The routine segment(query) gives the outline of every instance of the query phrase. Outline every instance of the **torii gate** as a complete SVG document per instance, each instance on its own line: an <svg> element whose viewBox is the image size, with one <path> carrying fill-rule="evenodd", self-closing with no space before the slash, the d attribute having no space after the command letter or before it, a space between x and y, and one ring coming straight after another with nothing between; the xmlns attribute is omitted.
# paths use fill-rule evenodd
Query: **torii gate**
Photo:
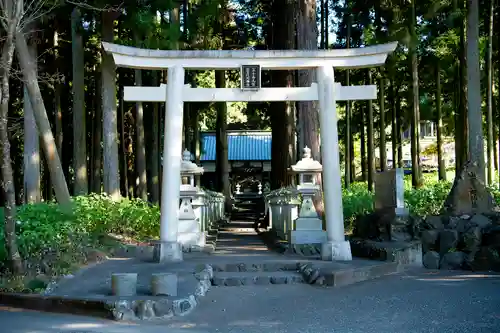
<svg viewBox="0 0 500 333"><path fill-rule="evenodd" d="M336 102L346 100L368 100L377 98L376 85L354 86L342 86L334 81L334 68L363 68L383 65L388 55L395 50L397 43L390 43L360 48L333 50L294 50L272 51L230 50L171 51L143 49L103 42L104 51L112 54L117 66L139 69L168 70L167 85L163 84L158 87L124 87L124 101L166 102L165 117L161 209L160 246L158 256L160 262L182 261L182 249L177 240L180 179L180 168L182 153L183 102L292 101L319 101L324 198L327 238L327 243L322 244L321 256L323 260L352 260L350 245L345 239L339 154ZM185 69L210 70L241 69L242 81L242 89L234 88L192 88L184 82ZM268 70L316 69L318 81L309 87L281 88L260 88L260 68Z"/></svg>

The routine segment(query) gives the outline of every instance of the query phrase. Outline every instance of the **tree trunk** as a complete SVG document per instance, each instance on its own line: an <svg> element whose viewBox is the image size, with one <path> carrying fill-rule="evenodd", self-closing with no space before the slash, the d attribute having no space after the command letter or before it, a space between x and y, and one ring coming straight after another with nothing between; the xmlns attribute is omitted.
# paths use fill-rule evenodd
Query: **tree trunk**
<svg viewBox="0 0 500 333"><path fill-rule="evenodd" d="M5 247L10 268L14 274L19 275L23 273L24 268L17 244L16 229L16 200L11 156L10 149L11 151L8 130L8 114L10 103L9 78L13 60L15 47L14 42L14 33L16 26L16 22L8 21L10 25L6 29L6 35L4 40L0 62L0 70L2 82L1 94L0 99L1 103L0 116L0 153L2 157L1 165L2 175L2 188L4 195L4 231ZM14 12L14 17L17 18L18 7Z"/></svg>
<svg viewBox="0 0 500 333"><path fill-rule="evenodd" d="M386 135L385 131L386 127L385 122L385 89L386 79L382 73L382 77L380 81L380 98L379 96L380 104L380 148L379 146L380 152L380 168L381 172L386 171L387 165L386 142Z"/></svg>
<svg viewBox="0 0 500 333"><path fill-rule="evenodd" d="M37 203L41 201L41 167L39 135L37 128L33 109L28 91L26 82L24 85L24 196L25 203ZM37 47L34 35L28 46L31 59L37 59ZM38 75L36 66L35 64L34 70L36 71L35 75Z"/></svg>
<svg viewBox="0 0 500 333"><path fill-rule="evenodd" d="M227 201L230 197L229 163L228 158L228 149L227 126L227 103L223 102L221 103L217 103L217 108L216 129L217 133L216 142L216 166L217 182L218 186L217 190L225 195L227 208L230 208ZM215 76L215 83L217 88L225 88L226 84L225 71L216 71Z"/></svg>
<svg viewBox="0 0 500 333"><path fill-rule="evenodd" d="M298 119L302 140L299 147L307 146L311 149L312 157L316 160L320 161L319 124L319 119L318 106L316 102L298 102ZM299 0L299 11L297 25L297 49L302 50L313 50L317 49L317 43L316 36L317 32L316 21L316 0ZM298 79L300 87L309 87L316 79L315 71L311 70L300 70Z"/></svg>
<svg viewBox="0 0 500 333"><path fill-rule="evenodd" d="M416 31L416 19L415 4L416 0L412 0L411 9L411 15L409 19L410 25L409 29L410 31L410 65L412 82L411 80L411 117L411 133L410 137L411 143L412 178L412 183L413 187L417 188L421 186L420 161L419 150L420 152L419 141L420 134L419 127L419 105L420 101L419 90L418 63L417 49L418 39Z"/></svg>
<svg viewBox="0 0 500 333"><path fill-rule="evenodd" d="M151 201L155 204L159 204L160 193L159 170L160 170L159 165L160 150L159 143L159 133L160 119L159 115L160 103L153 103L152 128L151 127L152 135L151 148L150 169L151 187L150 191L151 195ZM152 74L153 77L152 81L154 86L159 86L158 71L153 71Z"/></svg>
<svg viewBox="0 0 500 333"><path fill-rule="evenodd" d="M93 151L92 156L92 191L95 193L101 193L102 189L102 179L101 175L102 163L102 146L101 148L102 140L102 108L101 99L102 95L101 93L100 66L96 66L94 73L95 87L95 100L96 100L94 112L94 121L93 125L94 129L92 137L92 147Z"/></svg>
<svg viewBox="0 0 500 333"><path fill-rule="evenodd" d="M324 0L325 2L325 12L324 17L325 23L325 49L329 49L329 6L329 2L328 0Z"/></svg>
<svg viewBox="0 0 500 333"><path fill-rule="evenodd" d="M298 110L298 118L300 137L303 140L300 145L301 148L308 146L311 150L312 156L316 161L321 161L320 151L318 102L297 102ZM297 25L297 49L302 50L317 50L316 0L299 0L299 9ZM313 70L300 70L298 73L298 82L300 87L310 87L311 83L316 81L316 72ZM316 195L314 199L314 203L319 214L322 215L324 210L322 195ZM321 175L317 174L317 183L322 185Z"/></svg>
<svg viewBox="0 0 500 333"><path fill-rule="evenodd" d="M103 154L104 158L103 169L103 175L104 191L115 200L120 199L119 164L118 148L117 117L116 84L116 71L114 62L111 55L102 50L101 76L102 92L103 134ZM102 41L114 42L114 22L116 14L113 12L104 11L102 14Z"/></svg>
<svg viewBox="0 0 500 333"><path fill-rule="evenodd" d="M351 180L351 172L354 172L351 169L352 164L352 160L354 160L354 156L351 156L351 146L353 145L353 141L351 129L351 117L352 119L351 110L352 101L347 101L346 106L346 114L345 118L346 124L345 152L345 170L344 185L346 189L349 189ZM350 47L351 31L351 16L349 11L347 19L347 29L346 46L349 50ZM350 86L350 71L348 68L346 71L346 86Z"/></svg>
<svg viewBox="0 0 500 333"><path fill-rule="evenodd" d="M363 105L361 108L361 114L360 135L360 151L361 159L360 157L361 164L361 168L362 180L363 182L367 181L367 169L366 148L366 141L365 124L366 120L365 111L364 112L365 107Z"/></svg>
<svg viewBox="0 0 500 333"><path fill-rule="evenodd" d="M459 61L458 80L459 84L458 103L458 108L455 133L456 149L456 177L460 176L463 167L468 159L469 145L468 115L467 102L468 97L467 88L467 62L466 41L465 16L461 15L458 21L460 38L458 54ZM463 5L464 1L460 1L459 6L454 0L454 7L463 11L464 7Z"/></svg>
<svg viewBox="0 0 500 333"><path fill-rule="evenodd" d="M325 2L324 0L320 0L320 49L324 49L325 47Z"/></svg>
<svg viewBox="0 0 500 333"><path fill-rule="evenodd" d="M487 76L487 113L486 117L487 131L487 178L488 184L493 184L494 180L494 159L493 155L494 147L493 140L494 136L493 103L493 63L492 59L493 49L493 27L495 0L490 0L488 37L487 54L486 64Z"/></svg>
<svg viewBox="0 0 500 333"><path fill-rule="evenodd" d="M194 109L194 113L192 119L191 119L193 123L193 144L192 151L194 155L195 160L195 164L200 165L201 161L201 143L199 123L199 118L200 114L198 109ZM201 186L201 175L197 174L195 177L196 182L197 186Z"/></svg>
<svg viewBox="0 0 500 333"><path fill-rule="evenodd" d="M271 120L272 133L271 186L274 189L292 184L292 179L287 171L291 164L295 163L296 159L295 152L295 103L287 102L272 103ZM275 49L296 49L295 37L296 25L295 18L298 8L296 4L296 0L282 0L274 2L273 7L272 19L274 23L272 35L272 41L267 45L271 45ZM272 86L283 87L290 87L294 86L295 76L293 71L276 71L272 72Z"/></svg>
<svg viewBox="0 0 500 333"><path fill-rule="evenodd" d="M143 106L142 102L136 102L136 154L135 154L138 179L137 197L141 198L142 200L147 201L147 184L146 161L145 136L144 127L144 123ZM142 73L140 69L135 69L135 86L142 86ZM141 40L139 35L136 31L135 36L136 43L139 45Z"/></svg>
<svg viewBox="0 0 500 333"><path fill-rule="evenodd" d="M356 181L356 171L357 169L355 163L355 148L353 143L354 141L352 132L351 133L351 138L352 138L350 147L351 165L351 184ZM353 107L352 110L354 109ZM351 129L352 130L352 126Z"/></svg>
<svg viewBox="0 0 500 333"><path fill-rule="evenodd" d="M23 32L16 33L16 45L18 57L23 74L24 80L28 89L31 104L34 110L34 114L39 134L42 139L42 145L48 164L51 178L57 200L61 204L68 204L71 200L68 188L55 143L54 137L52 133L50 124L40 90L36 70L36 60L32 58L28 50L28 46Z"/></svg>
<svg viewBox="0 0 500 333"><path fill-rule="evenodd" d="M394 76L394 72L393 68L394 64L392 62L389 64L390 78L390 84L388 100L390 106L391 112L391 144L392 164L392 168L397 168L397 147L398 143L397 136L397 120L396 103L395 92L396 90Z"/></svg>
<svg viewBox="0 0 500 333"><path fill-rule="evenodd" d="M119 98L118 97L119 113L117 119L119 123L119 127L118 134L120 145L119 158L120 164L119 168L120 180L120 192L122 197L129 198L133 198L133 182L129 182L129 180L134 179L133 174L129 173L128 162L128 149L127 144L132 144L132 135L129 136L129 142L127 142L125 122L125 118L126 114L124 110L123 91L124 83L119 81L124 81L123 78L123 71L120 71L118 80L119 82L118 94Z"/></svg>
<svg viewBox="0 0 500 333"><path fill-rule="evenodd" d="M482 124L481 95L481 90L479 46L479 7L478 0L468 0L467 37L467 81L468 83L467 96L469 132L469 159L476 163L477 169L477 177L486 182L485 173L484 144Z"/></svg>
<svg viewBox="0 0 500 333"><path fill-rule="evenodd" d="M85 95L85 86L84 71L85 67L84 58L84 49L83 40L81 32L82 27L81 16L79 9L75 8L71 16L72 34L72 56L73 82L72 86L73 94L73 146L74 154L73 159L75 174L74 191L74 195L86 195L88 192L88 188L86 138L87 137L86 126Z"/></svg>
<svg viewBox="0 0 500 333"><path fill-rule="evenodd" d="M369 99L367 107L367 118L368 122L367 131L367 150L368 166L367 170L368 176L368 190L373 192L374 178L375 171L374 158L374 144L373 140L374 130L373 107L372 100ZM369 68L368 73L368 85L372 85L372 72Z"/></svg>
<svg viewBox="0 0 500 333"><path fill-rule="evenodd" d="M498 135L497 128L496 126L493 126L493 158L494 168L495 172L498 172L498 150L497 143L498 143L497 139ZM494 177L493 179L495 179L495 174Z"/></svg>
<svg viewBox="0 0 500 333"><path fill-rule="evenodd" d="M443 146L442 133L443 129L442 120L441 95L440 67L439 60L436 59L436 71L435 75L436 83L436 94L435 98L437 118L437 144L438 166L438 174L439 180L444 181L446 180L446 168L443 157Z"/></svg>
<svg viewBox="0 0 500 333"><path fill-rule="evenodd" d="M55 127L55 139L56 143L57 151L62 160L63 129L62 124L62 109L61 100L62 90L62 86L64 82L62 77L59 76L63 75L59 73L59 69L62 64L59 48L59 35L57 29L54 33L54 53L55 55L54 64L56 68L56 80L54 88L54 103L55 119L54 123Z"/></svg>
<svg viewBox="0 0 500 333"><path fill-rule="evenodd" d="M396 103L395 107L396 113L396 127L397 139L396 137L397 143L397 164L398 168L404 168L403 143L404 145L403 138L403 115L401 107L401 98L399 94L399 90L396 93Z"/></svg>

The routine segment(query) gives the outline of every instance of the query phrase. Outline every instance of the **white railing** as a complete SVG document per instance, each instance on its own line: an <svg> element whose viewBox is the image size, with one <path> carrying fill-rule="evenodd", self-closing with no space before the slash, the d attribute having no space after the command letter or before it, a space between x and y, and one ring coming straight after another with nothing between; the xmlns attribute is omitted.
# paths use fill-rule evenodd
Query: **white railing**
<svg viewBox="0 0 500 333"><path fill-rule="evenodd" d="M294 223L298 216L299 208L301 201L301 196L298 190L294 187L288 187L282 188L270 192L265 196L266 200L266 211L269 215L269 226L281 240L289 241L290 230L294 230Z"/></svg>

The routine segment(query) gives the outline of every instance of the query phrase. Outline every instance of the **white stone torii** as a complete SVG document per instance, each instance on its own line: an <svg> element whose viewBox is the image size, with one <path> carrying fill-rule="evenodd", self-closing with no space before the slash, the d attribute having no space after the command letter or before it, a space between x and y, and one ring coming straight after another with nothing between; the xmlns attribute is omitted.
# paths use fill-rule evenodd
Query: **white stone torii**
<svg viewBox="0 0 500 333"><path fill-rule="evenodd" d="M338 141L336 102L342 100L365 100L377 98L376 85L344 87L334 81L334 68L363 68L384 65L387 55L395 50L397 43L391 43L359 48L332 50L296 50L274 51L231 50L171 51L143 49L102 42L105 52L111 53L117 66L140 69L168 69L167 84L159 87L124 87L124 99L128 101L157 102L166 102L165 112L164 157L163 174L161 207L160 250L159 256L160 262L178 261L182 260L182 250L177 240L180 179L180 167L182 155L183 102L284 101L319 101L321 141L322 146L323 182L327 238L327 243L322 245L321 255L323 260L352 260L350 245L345 239L344 233L341 180ZM261 88L256 91L244 91L240 89L222 88L192 88L184 83L184 69L212 70L231 69L240 69L242 65L257 65L266 70L305 69L316 68L318 81L309 87L291 88Z"/></svg>

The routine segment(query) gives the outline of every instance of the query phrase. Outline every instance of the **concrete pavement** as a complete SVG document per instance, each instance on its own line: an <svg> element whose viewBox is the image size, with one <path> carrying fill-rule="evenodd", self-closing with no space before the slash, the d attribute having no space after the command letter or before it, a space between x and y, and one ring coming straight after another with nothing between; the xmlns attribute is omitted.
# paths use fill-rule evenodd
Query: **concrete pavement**
<svg viewBox="0 0 500 333"><path fill-rule="evenodd" d="M198 333L216 332L225 333L270 332L305 333L309 332L320 333L344 332L355 333L429 333L433 332L448 333L473 333L500 332L500 276L467 272L434 272L418 270L335 289L318 288L307 285L222 287L212 289L193 313L185 317L178 317L168 322L137 325L118 323L76 316L47 314L25 311L10 312L0 307L0 333L52 333L56 332L87 333L177 333L181 332Z"/></svg>

